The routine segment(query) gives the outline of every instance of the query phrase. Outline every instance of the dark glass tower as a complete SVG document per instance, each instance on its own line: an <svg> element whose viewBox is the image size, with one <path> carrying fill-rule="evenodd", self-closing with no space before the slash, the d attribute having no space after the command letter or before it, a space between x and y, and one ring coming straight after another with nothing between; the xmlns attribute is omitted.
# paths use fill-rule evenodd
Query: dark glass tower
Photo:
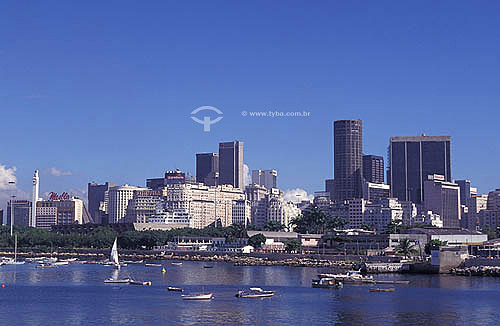
<svg viewBox="0 0 500 326"><path fill-rule="evenodd" d="M339 120L334 122L334 177L335 181L334 198L337 202L355 198L362 198L362 124L361 120Z"/></svg>
<svg viewBox="0 0 500 326"><path fill-rule="evenodd" d="M368 182L375 183L384 183L384 159L382 156L370 155L363 155L363 175L364 179Z"/></svg>
<svg viewBox="0 0 500 326"><path fill-rule="evenodd" d="M233 185L233 187L243 189L244 185L243 184L243 142L237 141L231 142L225 142L219 143L219 184L222 185L226 184Z"/></svg>
<svg viewBox="0 0 500 326"><path fill-rule="evenodd" d="M417 204L421 204L424 197L423 190L424 192L423 182L431 175L436 174L443 175L447 182L451 182L451 170L450 147L451 137L447 136L412 136L408 137L390 137L389 154L388 181L391 187L391 196L405 201L409 200Z"/></svg>
<svg viewBox="0 0 500 326"><path fill-rule="evenodd" d="M196 182L200 183L204 183L206 185L213 186L217 185L218 174L219 168L219 155L216 153L201 153L196 155Z"/></svg>

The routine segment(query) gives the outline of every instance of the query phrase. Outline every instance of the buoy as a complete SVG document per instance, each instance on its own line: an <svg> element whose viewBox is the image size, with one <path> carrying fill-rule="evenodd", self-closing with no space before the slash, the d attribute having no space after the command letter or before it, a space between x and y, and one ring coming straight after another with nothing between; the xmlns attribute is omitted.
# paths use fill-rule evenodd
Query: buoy
<svg viewBox="0 0 500 326"><path fill-rule="evenodd" d="M5 284L1 284L1 288L5 288Z"/></svg>
<svg viewBox="0 0 500 326"><path fill-rule="evenodd" d="M165 268L162 268L162 273L166 273L166 272Z"/></svg>

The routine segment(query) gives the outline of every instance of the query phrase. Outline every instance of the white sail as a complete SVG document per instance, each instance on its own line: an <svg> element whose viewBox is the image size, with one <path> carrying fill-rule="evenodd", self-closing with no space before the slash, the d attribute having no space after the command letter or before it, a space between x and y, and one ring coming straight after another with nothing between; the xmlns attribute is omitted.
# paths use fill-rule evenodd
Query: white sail
<svg viewBox="0 0 500 326"><path fill-rule="evenodd" d="M116 237L111 251L110 260L117 266L119 266L119 262L117 246L117 239Z"/></svg>

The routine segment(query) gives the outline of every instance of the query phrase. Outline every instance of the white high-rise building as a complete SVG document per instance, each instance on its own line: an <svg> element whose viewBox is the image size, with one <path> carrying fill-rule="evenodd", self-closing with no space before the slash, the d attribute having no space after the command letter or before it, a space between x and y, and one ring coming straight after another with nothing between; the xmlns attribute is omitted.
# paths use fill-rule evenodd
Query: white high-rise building
<svg viewBox="0 0 500 326"><path fill-rule="evenodd" d="M33 182L32 201L32 210L31 219L29 225L32 227L36 227L37 223L36 213L37 213L36 207L38 206L36 204L39 200L39 171L35 170L33 178Z"/></svg>
<svg viewBox="0 0 500 326"><path fill-rule="evenodd" d="M244 199L240 199L242 200L238 200L233 203L232 214L232 224L237 224L245 226L245 227L250 223L251 219L251 206L249 201Z"/></svg>
<svg viewBox="0 0 500 326"><path fill-rule="evenodd" d="M134 191L146 191L149 189L129 185L127 184L121 186L111 187L108 194L109 198L108 208L109 218L109 223L120 223L127 213L127 209L129 201L134 197Z"/></svg>
<svg viewBox="0 0 500 326"><path fill-rule="evenodd" d="M214 187L201 184L178 183L180 184L166 184L164 197L165 209L170 210L183 210L187 211L192 221L193 228L203 228L215 222L223 226L228 226L232 224L233 205L235 201L245 199L245 195L241 189L228 185L223 185Z"/></svg>
<svg viewBox="0 0 500 326"><path fill-rule="evenodd" d="M252 182L253 184L257 184L265 187L268 189L277 188L277 178L278 174L276 170L253 170L252 173Z"/></svg>

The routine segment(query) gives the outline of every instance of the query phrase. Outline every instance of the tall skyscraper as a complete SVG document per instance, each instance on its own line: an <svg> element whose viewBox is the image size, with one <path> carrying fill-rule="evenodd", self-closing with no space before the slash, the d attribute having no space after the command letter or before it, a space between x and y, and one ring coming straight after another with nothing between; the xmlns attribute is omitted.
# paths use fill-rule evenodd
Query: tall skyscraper
<svg viewBox="0 0 500 326"><path fill-rule="evenodd" d="M111 182L107 182L104 184L88 183L88 210L90 215L94 222L98 224L102 223L101 216L101 210L100 212L101 203L104 203L106 201L106 197L110 188L115 186L115 184Z"/></svg>
<svg viewBox="0 0 500 326"><path fill-rule="evenodd" d="M405 201L409 200L417 204L421 204L424 197L424 189L423 184L429 175L439 174L444 176L444 181L451 182L451 170L450 147L451 137L447 136L424 136L394 137L390 137L389 154L388 181L391 187L391 196Z"/></svg>
<svg viewBox="0 0 500 326"><path fill-rule="evenodd" d="M257 184L265 187L268 189L277 188L277 176L278 174L276 170L253 170L252 173L252 182L253 184Z"/></svg>
<svg viewBox="0 0 500 326"><path fill-rule="evenodd" d="M32 211L30 223L30 226L35 227L36 227L36 204L39 200L39 171L35 169L34 175L32 181L33 181L32 200L32 208L31 206Z"/></svg>
<svg viewBox="0 0 500 326"><path fill-rule="evenodd" d="M243 142L237 141L231 142L225 142L219 143L219 184L222 185L226 184L233 185L233 187L243 189L244 186L243 181L244 176L243 169Z"/></svg>
<svg viewBox="0 0 500 326"><path fill-rule="evenodd" d="M216 153L200 153L196 155L196 182L200 183L204 183L205 185L214 186L218 184L219 172L219 155Z"/></svg>
<svg viewBox="0 0 500 326"><path fill-rule="evenodd" d="M335 181L334 200L341 201L357 198L362 198L362 120L339 120L334 122L334 177Z"/></svg>
<svg viewBox="0 0 500 326"><path fill-rule="evenodd" d="M363 155L363 176L366 181L372 183L377 183L381 184L384 183L384 159L382 156L370 155Z"/></svg>

